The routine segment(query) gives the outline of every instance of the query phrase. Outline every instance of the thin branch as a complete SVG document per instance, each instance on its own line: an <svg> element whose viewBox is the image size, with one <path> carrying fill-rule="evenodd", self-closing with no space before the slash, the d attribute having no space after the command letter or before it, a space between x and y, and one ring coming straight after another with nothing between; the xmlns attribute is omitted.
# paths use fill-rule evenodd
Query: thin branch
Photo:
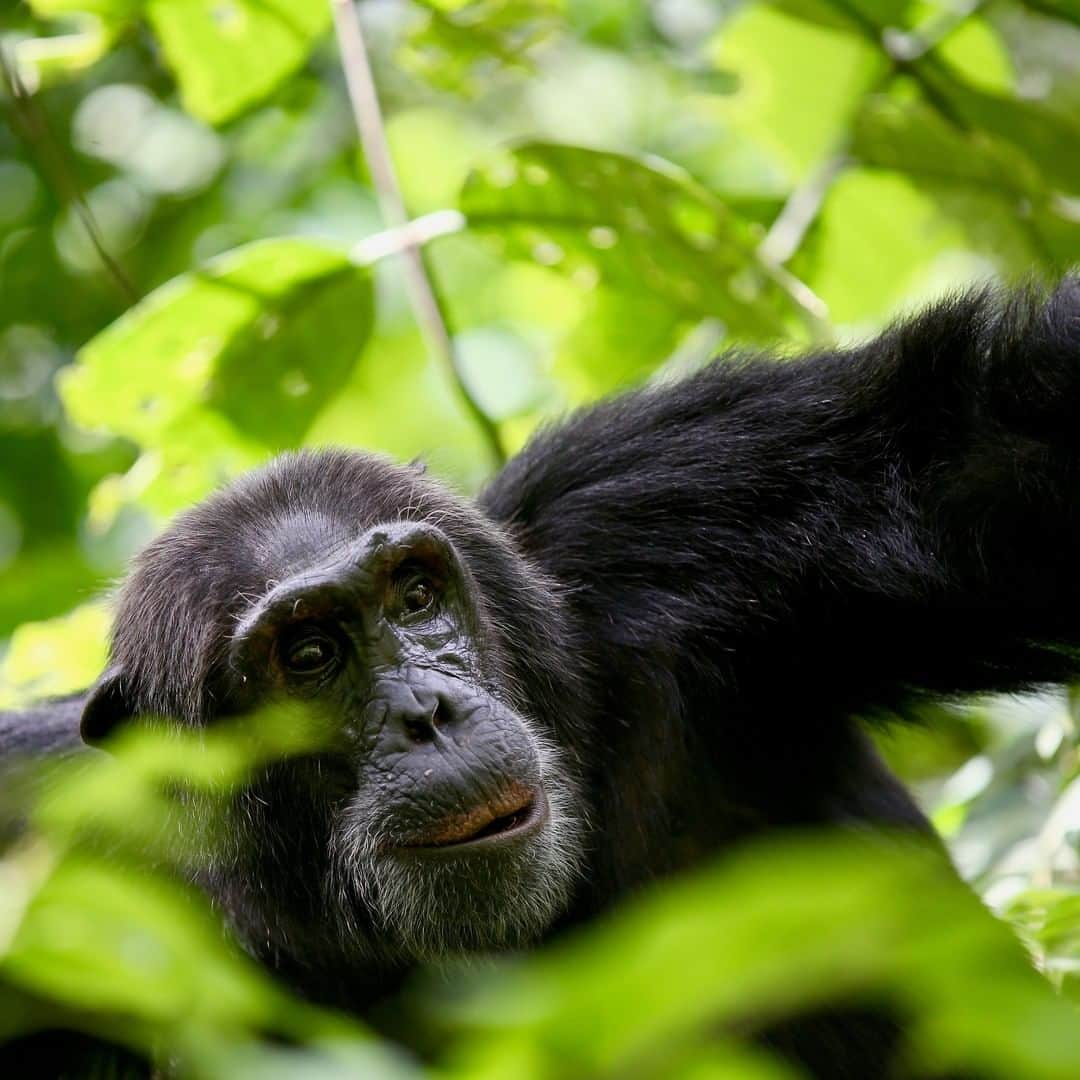
<svg viewBox="0 0 1080 1080"><path fill-rule="evenodd" d="M421 247L434 239L461 231L465 228L466 218L459 211L447 209L436 211L410 221L403 225L390 228L371 235L356 243L350 251L350 260L359 265L370 265L388 256L401 254L409 248Z"/></svg>
<svg viewBox="0 0 1080 1080"><path fill-rule="evenodd" d="M5 49L0 42L0 73L12 103L10 109L12 126L34 158L38 159L60 203L73 207L102 266L129 303L135 303L139 298L139 294L118 261L109 253L96 220L74 173L69 166L48 125L45 115L23 81L16 63L9 60Z"/></svg>
<svg viewBox="0 0 1080 1080"><path fill-rule="evenodd" d="M407 226L408 216L390 154L376 89L361 26L353 0L330 0L337 39L353 114L380 208L386 225L392 229ZM448 326L448 321L420 247L413 241L401 247L407 290L414 315L431 352L444 363L467 409L479 427L496 462L501 465L507 458L497 426L481 407L469 389Z"/></svg>
<svg viewBox="0 0 1080 1080"><path fill-rule="evenodd" d="M841 150L826 159L790 195L758 249L759 256L769 263L779 266L785 264L797 251L808 230L816 218L832 183L852 161L845 149Z"/></svg>

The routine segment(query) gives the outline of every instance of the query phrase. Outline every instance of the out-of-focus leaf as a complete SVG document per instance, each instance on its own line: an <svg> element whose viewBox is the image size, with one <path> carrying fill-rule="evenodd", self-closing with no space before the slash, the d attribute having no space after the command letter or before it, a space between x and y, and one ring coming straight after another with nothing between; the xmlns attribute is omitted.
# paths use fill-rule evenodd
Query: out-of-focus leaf
<svg viewBox="0 0 1080 1080"><path fill-rule="evenodd" d="M117 1010L143 1021L178 1024L212 1017L217 1024L257 1023L273 1011L276 994L255 969L225 946L217 921L191 897L161 879L147 875L119 875L89 860L70 858L61 863L33 897L0 965L2 973L24 986L77 1008Z"/></svg>
<svg viewBox="0 0 1080 1080"><path fill-rule="evenodd" d="M1041 264L1051 272L1062 270L1074 261L1080 246L1080 225L1062 218L1038 168L1018 148L988 132L961 130L947 122L935 108L918 101L878 97L866 101L855 130L854 153L865 163L903 173L939 203L945 216L963 223L971 245L1001 259L1029 265Z"/></svg>
<svg viewBox="0 0 1080 1080"><path fill-rule="evenodd" d="M330 25L330 5L322 0L146 0L146 15L159 39L167 62L176 75L187 110L215 125L228 121L267 96L306 60L317 40Z"/></svg>
<svg viewBox="0 0 1080 1080"><path fill-rule="evenodd" d="M683 326L679 313L666 304L653 302L647 297L598 289L590 294L582 317L572 332L562 342L555 360L554 373L566 390L570 401L576 403L590 400L642 381L655 371L674 349Z"/></svg>
<svg viewBox="0 0 1080 1080"><path fill-rule="evenodd" d="M9 649L0 664L0 708L23 704L33 697L57 696L79 690L91 684L105 666L109 613L106 605L101 602L85 604L67 615L41 623L27 623L19 627L12 636Z"/></svg>
<svg viewBox="0 0 1080 1080"><path fill-rule="evenodd" d="M44 19L48 19L77 14L88 14L115 21L137 17L146 0L26 0L35 15Z"/></svg>
<svg viewBox="0 0 1080 1080"><path fill-rule="evenodd" d="M486 981L470 996L437 999L437 1008L460 1021L476 1046L520 1056L527 1045L532 1054L534 1076L619 1074L731 1025L743 1033L786 1014L867 993L895 1002L913 1022L915 1059L934 1067L968 1066L980 1075L1071 1080L1080 1062L1080 1033L1073 1013L1030 968L1020 946L956 878L941 855L888 839L847 837L768 844L740 853L707 872L638 901L589 934ZM1009 1024L986 1025L990 1015L1012 1017Z"/></svg>
<svg viewBox="0 0 1080 1080"><path fill-rule="evenodd" d="M877 32L887 27L903 27L907 26L911 5L908 0L806 0L768 0L769 5L794 16L832 28L858 33L876 39Z"/></svg>
<svg viewBox="0 0 1080 1080"><path fill-rule="evenodd" d="M1019 196L1028 197L1043 190L1040 173L1009 145L988 134L963 132L952 125L933 107L921 101L896 99L878 95L868 99L860 111L855 130L854 153L868 164L945 182L986 186Z"/></svg>
<svg viewBox="0 0 1080 1080"><path fill-rule="evenodd" d="M1025 933L1043 952L1049 965L1068 963L1074 971L1080 968L1080 893L1074 890L1062 888L1024 890L1004 910L1005 916Z"/></svg>
<svg viewBox="0 0 1080 1080"><path fill-rule="evenodd" d="M561 0L417 0L426 15L399 50L399 62L437 87L469 95L475 94L502 69L530 70L529 51L557 30L563 5Z"/></svg>
<svg viewBox="0 0 1080 1080"><path fill-rule="evenodd" d="M950 111L975 132L986 132L1012 144L1025 154L1051 184L1070 194L1080 193L1080 121L1054 112L1037 102L1019 100L989 93L966 84L931 55L918 62L921 74Z"/></svg>
<svg viewBox="0 0 1080 1080"><path fill-rule="evenodd" d="M1005 94L1012 92L1014 81L1014 71L1007 47L997 30L987 19L972 15L965 19L936 46L936 55L959 73L960 77L982 90L992 93Z"/></svg>
<svg viewBox="0 0 1080 1080"><path fill-rule="evenodd" d="M338 252L304 240L286 239L251 244L212 261L203 270L174 279L137 305L80 351L80 363L65 373L63 392L70 411L87 426L103 427L154 448L177 423L198 423L190 414L210 405L229 418L238 431L271 447L293 444L347 378L368 337L374 313L370 276Z"/></svg>
<svg viewBox="0 0 1080 1080"><path fill-rule="evenodd" d="M588 285L600 278L629 293L647 293L686 313L719 315L734 333L749 337L770 337L782 332L787 307L785 298L771 282L755 256L755 237L749 225L682 171L658 159L643 160L612 153L549 143L530 143L507 149L468 177L460 201L472 227L487 234L511 256L532 260Z"/></svg>
<svg viewBox="0 0 1080 1080"><path fill-rule="evenodd" d="M716 107L732 133L738 133L758 155L767 153L779 177L771 182L759 174L748 190L774 190L786 195L844 140L864 94L885 73L887 61L881 50L859 37L758 4L747 4L726 23L710 44L710 60L736 81L736 89L718 100ZM732 140L725 132L725 147Z"/></svg>
<svg viewBox="0 0 1080 1080"><path fill-rule="evenodd" d="M1041 14L1051 15L1080 25L1080 0L1037 0L1037 2L1028 2L1028 0L1021 0L1025 7Z"/></svg>

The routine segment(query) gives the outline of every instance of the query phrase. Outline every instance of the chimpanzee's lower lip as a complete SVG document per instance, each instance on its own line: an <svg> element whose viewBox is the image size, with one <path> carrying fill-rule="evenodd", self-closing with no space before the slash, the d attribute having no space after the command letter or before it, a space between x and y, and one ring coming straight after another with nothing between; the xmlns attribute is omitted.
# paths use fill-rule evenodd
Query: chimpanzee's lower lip
<svg viewBox="0 0 1080 1080"><path fill-rule="evenodd" d="M454 855L489 850L528 838L541 830L549 815L549 807L544 791L540 788L530 802L511 813L494 819L472 835L448 842L407 844L398 847L398 851L432 854Z"/></svg>

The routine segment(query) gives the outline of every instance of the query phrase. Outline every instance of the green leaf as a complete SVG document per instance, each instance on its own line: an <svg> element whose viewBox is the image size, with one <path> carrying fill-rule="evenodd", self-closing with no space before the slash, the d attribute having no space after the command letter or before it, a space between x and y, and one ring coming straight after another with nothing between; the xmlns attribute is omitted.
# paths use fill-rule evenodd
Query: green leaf
<svg viewBox="0 0 1080 1080"><path fill-rule="evenodd" d="M167 62L177 77L185 107L193 114L215 125L228 121L260 101L303 64L332 19L327 0L147 0L146 15L160 41Z"/></svg>
<svg viewBox="0 0 1080 1080"><path fill-rule="evenodd" d="M0 706L13 705L33 697L56 696L77 691L91 684L105 666L110 613L102 602L81 605L65 616L42 622L27 622L16 629L0 665ZM74 562L69 551L66 557L69 563Z"/></svg>
<svg viewBox="0 0 1080 1080"><path fill-rule="evenodd" d="M772 337L783 331L786 302L755 256L756 235L750 226L685 172L658 158L643 159L578 147L536 142L509 148L468 177L460 200L472 228L487 234L512 257L527 259L565 274L588 290L602 278L617 289L637 294L647 293L686 313L719 315L733 332L746 337Z"/></svg>
<svg viewBox="0 0 1080 1080"><path fill-rule="evenodd" d="M275 1006L278 994L251 964L225 945L217 921L204 906L175 886L151 875L118 874L88 860L73 858L62 863L33 897L0 967L0 971L18 983L73 1007L124 1012L142 1021L176 1024L211 1018L224 1024L265 1020Z"/></svg>
<svg viewBox="0 0 1080 1080"><path fill-rule="evenodd" d="M28 0L29 5L34 14L43 19L51 19L70 15L83 14L94 15L104 20L117 21L129 20L137 16L146 0Z"/></svg>
<svg viewBox="0 0 1080 1080"><path fill-rule="evenodd" d="M718 100L716 108L732 131L744 134L749 145L767 156L779 178L751 174L743 189L760 191L767 186L786 195L843 142L863 95L881 76L887 63L880 49L851 34L757 4L743 6L716 37L710 50L713 63L736 80L736 91Z"/></svg>
<svg viewBox="0 0 1080 1080"><path fill-rule="evenodd" d="M1080 25L1080 0L1022 0L1023 6L1039 14L1053 16Z"/></svg>
<svg viewBox="0 0 1080 1080"><path fill-rule="evenodd" d="M983 134L969 134L957 128L941 116L940 112L924 102L874 96L866 100L855 127L853 152L867 164L944 182L992 187L1015 195L1028 196L1043 189L1039 172L1008 145Z"/></svg>
<svg viewBox="0 0 1080 1080"><path fill-rule="evenodd" d="M465 1029L474 1052L485 1046L490 1062L508 1053L533 1063L530 1075L673 1075L663 1067L682 1047L714 1038L718 1032L758 1030L763 1022L851 1000L893 1003L912 1027L917 1075L957 1070L981 1075L1072 1080L1080 1066L1080 1033L1073 1012L1030 967L1016 940L981 906L940 854L898 837L820 836L777 840L738 851L711 868L638 898L598 926L476 985L474 994L444 991L435 1008Z"/></svg>
<svg viewBox="0 0 1080 1080"><path fill-rule="evenodd" d="M557 30L562 6L561 0L417 0L418 6L424 9L425 17L409 35L399 51L398 58L401 65L424 78L435 87L472 96L478 94L500 69L528 71L532 66L528 52Z"/></svg>
<svg viewBox="0 0 1080 1080"><path fill-rule="evenodd" d="M590 294L580 320L562 342L554 363L554 372L573 403L591 400L626 388L647 378L668 358L677 345L683 327L676 313L667 305L653 301L648 297L597 289Z"/></svg>
<svg viewBox="0 0 1080 1080"><path fill-rule="evenodd" d="M985 92L967 84L932 55L919 62L918 70L941 104L960 123L977 132L986 132L1015 146L1037 167L1049 183L1070 194L1080 193L1080 124L1074 117L1061 115L1036 102L1019 100Z"/></svg>
<svg viewBox="0 0 1080 1080"><path fill-rule="evenodd" d="M936 54L959 73L961 77L982 90L992 93L1012 93L1015 81L1015 74L1007 46L997 29L985 18L970 16L964 20L937 45Z"/></svg>
<svg viewBox="0 0 1080 1080"><path fill-rule="evenodd" d="M1026 269L1033 262L1041 263L1051 272L1064 270L1076 257L1080 225L1062 218L1039 170L1020 149L1001 138L983 131L965 131L949 123L938 110L924 102L880 97L868 98L856 124L853 151L865 164L903 173L936 200L946 215L962 223L973 246Z"/></svg>
<svg viewBox="0 0 1080 1080"><path fill-rule="evenodd" d="M62 387L70 409L86 426L103 426L149 447L165 443L177 423L198 423L190 414L208 406L228 418L239 433L270 447L293 445L346 380L372 329L373 297L370 275L338 252L302 239L279 239L254 243L215 259L202 270L179 277L151 294L88 344L80 353L81 363L67 374Z"/></svg>
<svg viewBox="0 0 1080 1080"><path fill-rule="evenodd" d="M909 0L807 0L769 0L769 5L788 14L825 27L859 33L876 41L878 31L886 27L905 27L908 22L908 14L911 7Z"/></svg>

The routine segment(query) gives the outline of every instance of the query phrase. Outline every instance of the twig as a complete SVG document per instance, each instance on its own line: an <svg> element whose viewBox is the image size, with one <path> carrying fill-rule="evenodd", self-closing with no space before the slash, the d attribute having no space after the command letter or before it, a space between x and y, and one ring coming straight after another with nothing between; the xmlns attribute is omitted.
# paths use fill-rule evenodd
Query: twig
<svg viewBox="0 0 1080 1080"><path fill-rule="evenodd" d="M363 150L369 167L376 196L386 225L392 229L407 226L408 216L390 154L376 89L361 26L353 0L330 0L336 34L352 110ZM448 326L448 322L420 247L413 241L401 247L407 290L414 315L431 352L445 364L465 406L479 427L497 464L501 464L507 459L498 429L473 396L465 379Z"/></svg>
<svg viewBox="0 0 1080 1080"><path fill-rule="evenodd" d="M60 202L73 207L103 267L130 304L139 300L139 294L119 263L108 251L93 213L73 172L69 167L48 126L45 116L24 83L15 63L10 61L4 48L0 42L0 73L12 102L12 126L29 150L40 162Z"/></svg>
<svg viewBox="0 0 1080 1080"><path fill-rule="evenodd" d="M371 235L356 243L350 251L350 257L355 264L370 265L388 256L400 254L409 248L420 247L434 239L461 231L467 225L464 215L455 210L439 210L412 220L403 225L390 228Z"/></svg>
<svg viewBox="0 0 1080 1080"><path fill-rule="evenodd" d="M794 255L816 217L834 180L852 162L846 151L839 151L828 158L810 174L808 178L792 192L758 248L759 257L776 266L782 266Z"/></svg>

